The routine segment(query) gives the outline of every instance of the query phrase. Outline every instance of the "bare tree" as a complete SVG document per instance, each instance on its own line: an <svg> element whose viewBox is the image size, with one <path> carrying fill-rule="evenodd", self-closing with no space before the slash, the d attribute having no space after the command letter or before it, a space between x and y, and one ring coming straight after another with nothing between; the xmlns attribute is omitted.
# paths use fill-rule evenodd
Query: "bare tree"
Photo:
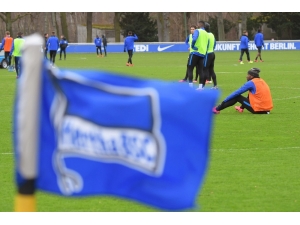
<svg viewBox="0 0 300 225"><path fill-rule="evenodd" d="M63 35L65 36L67 40L69 40L68 31L68 26L67 21L66 12L60 12L61 26Z"/></svg>
<svg viewBox="0 0 300 225"><path fill-rule="evenodd" d="M86 22L87 36L87 42L92 42L92 23L93 13L91 12L87 12L86 18Z"/></svg>
<svg viewBox="0 0 300 225"><path fill-rule="evenodd" d="M48 33L49 26L48 17L48 13L46 12L43 14L45 15L44 20L44 33Z"/></svg>
<svg viewBox="0 0 300 225"><path fill-rule="evenodd" d="M120 25L120 20L122 13L120 12L115 12L114 15L115 13L114 18L114 24L115 38L115 42L120 42L120 32L121 34L120 28L121 30Z"/></svg>
<svg viewBox="0 0 300 225"><path fill-rule="evenodd" d="M242 20L241 24L242 26L242 30L247 30L247 18L248 14L244 12L242 12L241 15Z"/></svg>
<svg viewBox="0 0 300 225"><path fill-rule="evenodd" d="M75 41L77 42L78 41L78 37L77 22L77 17L76 12L71 12L70 15L70 19L71 23L73 26L73 30L75 35L74 36Z"/></svg>
<svg viewBox="0 0 300 225"><path fill-rule="evenodd" d="M224 23L223 16L222 12L218 12L217 14L217 18L218 34L218 40L221 41L225 41Z"/></svg>
<svg viewBox="0 0 300 225"><path fill-rule="evenodd" d="M169 17L169 13L165 12L158 12L157 15L157 20L158 36L158 40L161 42L169 42L170 40L170 32L169 30L170 26Z"/></svg>
<svg viewBox="0 0 300 225"><path fill-rule="evenodd" d="M60 33L58 32L59 30L58 25L56 17L56 12L52 12L51 15L52 20L52 24L53 30L51 30L56 32L56 34Z"/></svg>
<svg viewBox="0 0 300 225"><path fill-rule="evenodd" d="M18 13L16 18L12 18L12 12L0 12L0 16L1 20L5 23L6 29L8 32L9 30L12 36L13 36L12 24L17 21L18 21L22 18L26 16L32 14L29 12L24 13L20 14L19 15Z"/></svg>

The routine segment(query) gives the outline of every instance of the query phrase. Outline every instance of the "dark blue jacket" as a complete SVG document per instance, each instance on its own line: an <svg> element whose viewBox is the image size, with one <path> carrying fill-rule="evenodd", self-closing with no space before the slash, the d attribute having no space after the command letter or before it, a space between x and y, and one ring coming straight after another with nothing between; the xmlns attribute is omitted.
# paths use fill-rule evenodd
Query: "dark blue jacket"
<svg viewBox="0 0 300 225"><path fill-rule="evenodd" d="M49 51L57 51L59 47L59 41L58 37L57 37L54 35L53 35L49 37L47 41L47 46Z"/></svg>
<svg viewBox="0 0 300 225"><path fill-rule="evenodd" d="M134 41L138 40L138 38L136 34L132 35L134 36L127 36L124 40L124 48L125 52L127 50L133 50L134 46Z"/></svg>
<svg viewBox="0 0 300 225"><path fill-rule="evenodd" d="M240 39L240 49L248 49L248 46L249 40L248 36L244 35L242 35Z"/></svg>
<svg viewBox="0 0 300 225"><path fill-rule="evenodd" d="M68 45L68 40L67 42L66 38L62 38L64 39L61 39L59 43L61 49L62 48L66 48Z"/></svg>
<svg viewBox="0 0 300 225"><path fill-rule="evenodd" d="M257 47L259 47L263 46L264 48L264 38L262 33L258 32L255 36L254 38L254 42Z"/></svg>

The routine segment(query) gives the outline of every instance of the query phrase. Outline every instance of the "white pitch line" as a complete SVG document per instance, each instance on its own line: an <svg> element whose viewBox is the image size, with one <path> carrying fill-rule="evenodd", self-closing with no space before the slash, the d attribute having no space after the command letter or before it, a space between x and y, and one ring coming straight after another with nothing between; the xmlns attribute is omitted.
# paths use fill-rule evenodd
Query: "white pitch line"
<svg viewBox="0 0 300 225"><path fill-rule="evenodd" d="M293 99L300 98L300 96L296 96L294 97L285 98L279 99L272 99L275 100L284 100Z"/></svg>
<svg viewBox="0 0 300 225"><path fill-rule="evenodd" d="M241 150L243 151L247 150L245 151L250 150L259 150L263 149L270 150L285 150L296 149L300 149L300 146L296 146L298 147L292 147L276 148L245 148L247 149L243 148L245 149L240 148L242 149L237 148L233 149L212 149L212 151L237 151Z"/></svg>
<svg viewBox="0 0 300 225"><path fill-rule="evenodd" d="M212 151L237 151L241 150L243 151L260 150L264 149L269 150L287 150L300 149L300 146L295 146L297 147L289 147L273 148L239 148L223 149L212 149ZM5 155L12 155L15 153L0 153L0 154Z"/></svg>
<svg viewBox="0 0 300 225"><path fill-rule="evenodd" d="M299 90L300 88L284 87L272 87L273 90L274 88L277 89L294 89Z"/></svg>

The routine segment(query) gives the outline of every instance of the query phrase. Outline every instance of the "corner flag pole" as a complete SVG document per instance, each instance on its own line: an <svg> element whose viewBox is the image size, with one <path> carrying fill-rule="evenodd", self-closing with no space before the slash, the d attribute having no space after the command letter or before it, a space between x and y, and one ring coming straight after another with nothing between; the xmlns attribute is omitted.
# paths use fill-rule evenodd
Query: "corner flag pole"
<svg viewBox="0 0 300 225"><path fill-rule="evenodd" d="M16 134L15 145L17 157L16 166L18 172L24 180L18 184L18 192L15 198L15 212L31 212L36 211L36 203L34 194L35 190L35 182L37 175L37 157L39 142L38 135L39 137L39 114L40 100L41 78L43 55L41 52L41 47L44 41L41 35L37 34L33 34L25 38L25 42L23 47L22 62L22 68L21 75L18 81L17 97L18 101L15 107L15 121L17 129L15 131Z"/></svg>

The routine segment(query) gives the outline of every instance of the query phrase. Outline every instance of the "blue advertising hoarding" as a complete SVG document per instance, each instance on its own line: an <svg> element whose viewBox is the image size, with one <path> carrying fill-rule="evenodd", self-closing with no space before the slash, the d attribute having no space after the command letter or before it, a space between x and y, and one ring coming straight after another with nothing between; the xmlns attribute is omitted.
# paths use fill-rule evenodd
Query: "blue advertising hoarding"
<svg viewBox="0 0 300 225"><path fill-rule="evenodd" d="M188 52L188 46L183 42L136 42L134 48L134 52ZM265 41L265 46L262 50L300 50L300 41L294 40L289 41ZM96 52L95 44L91 43L69 43L67 50L68 53L92 53ZM215 52L226 51L240 51L240 41L217 41ZM111 53L120 53L124 51L124 43L108 43L107 51ZM253 41L250 41L249 46L249 50L256 50L256 47ZM1 43L0 46L1 49ZM60 49L57 50L60 51Z"/></svg>

